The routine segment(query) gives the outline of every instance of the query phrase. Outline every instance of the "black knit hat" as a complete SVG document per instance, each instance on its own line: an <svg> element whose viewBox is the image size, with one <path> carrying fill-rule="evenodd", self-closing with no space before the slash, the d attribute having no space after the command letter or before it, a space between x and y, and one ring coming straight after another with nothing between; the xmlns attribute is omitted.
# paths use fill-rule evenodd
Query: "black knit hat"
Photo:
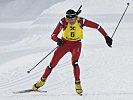
<svg viewBox="0 0 133 100"><path fill-rule="evenodd" d="M73 18L77 16L75 11L71 9L67 10L66 14L66 18Z"/></svg>

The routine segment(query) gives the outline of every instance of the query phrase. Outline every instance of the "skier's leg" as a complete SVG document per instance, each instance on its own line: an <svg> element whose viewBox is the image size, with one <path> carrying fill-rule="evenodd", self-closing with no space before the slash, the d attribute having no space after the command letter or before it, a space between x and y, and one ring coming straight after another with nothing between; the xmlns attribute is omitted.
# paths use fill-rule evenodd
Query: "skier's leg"
<svg viewBox="0 0 133 100"><path fill-rule="evenodd" d="M77 93L80 94L82 93L82 89L80 79L80 68L78 64L78 60L80 56L81 50L81 42L77 42L79 43L75 43L75 44L71 50L72 56L72 63L74 70L75 84L75 88Z"/></svg>
<svg viewBox="0 0 133 100"><path fill-rule="evenodd" d="M80 56L81 50L81 42L77 42L79 43L74 43L73 47L70 51L72 55L72 63L74 71L74 74L75 80L80 80L80 68L78 64L78 60Z"/></svg>
<svg viewBox="0 0 133 100"><path fill-rule="evenodd" d="M58 48L57 49L54 54L52 59L50 65L46 67L45 71L41 78L37 83L33 85L32 90L36 91L37 89L43 86L47 78L51 72L52 70L57 64L62 57L67 53L67 48L66 50L65 46L61 46Z"/></svg>
<svg viewBox="0 0 133 100"><path fill-rule="evenodd" d="M48 65L42 77L45 78L47 78L51 72L53 68L57 65L61 58L68 52L67 47L65 47L65 43L63 46L61 46L58 48L57 49L54 53L54 54L49 66Z"/></svg>

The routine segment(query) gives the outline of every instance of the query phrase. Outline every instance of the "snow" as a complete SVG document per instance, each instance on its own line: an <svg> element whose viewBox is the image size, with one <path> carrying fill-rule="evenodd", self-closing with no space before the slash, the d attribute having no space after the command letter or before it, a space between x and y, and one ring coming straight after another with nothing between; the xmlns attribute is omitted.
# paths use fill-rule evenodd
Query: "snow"
<svg viewBox="0 0 133 100"><path fill-rule="evenodd" d="M34 100L38 99L41 100L45 99L50 100L63 100L61 99L70 100L133 100L133 67L133 44L132 46L133 41L132 37L133 37L132 31L133 27L133 12L132 0L101 0L103 1L97 0L43 0L0 0L0 100ZM69 53L64 56L61 60L48 78L46 84L39 90L47 90L47 93L33 93L13 94L13 92L27 89L31 88L33 84L39 80L44 71L46 67L49 63L52 57L53 53L49 56L40 64L29 74L26 72L31 69L35 65L45 56L53 49L56 47L56 43L51 40L50 36L61 17L65 16L65 11L70 8L77 10L80 5L83 5L81 16L96 22L100 24L105 30L111 36L122 14L126 7L126 2L130 2L130 5L117 31L113 38L113 47L109 48L106 44L104 39L102 35L96 30L88 28L84 28L84 38L82 42L82 52L79 60L79 64L81 69L81 79L83 90L83 96L78 96L75 92L74 86L74 82L73 69L71 63L71 54Z"/></svg>

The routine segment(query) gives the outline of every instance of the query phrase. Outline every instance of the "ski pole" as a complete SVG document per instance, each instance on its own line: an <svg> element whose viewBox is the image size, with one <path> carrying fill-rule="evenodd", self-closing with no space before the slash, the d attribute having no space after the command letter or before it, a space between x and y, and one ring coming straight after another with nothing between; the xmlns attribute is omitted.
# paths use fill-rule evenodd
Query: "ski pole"
<svg viewBox="0 0 133 100"><path fill-rule="evenodd" d="M127 7L126 8L119 21L115 29L111 38L113 38L114 35L118 27L119 26L122 19L125 14L130 3L127 3Z"/></svg>
<svg viewBox="0 0 133 100"><path fill-rule="evenodd" d="M80 14L82 10L81 11L82 4L77 11L76 14L77 15L79 15Z"/></svg>
<svg viewBox="0 0 133 100"><path fill-rule="evenodd" d="M26 72L29 73L35 68L46 58L54 51L56 51L54 50L58 48L58 46L56 47L50 52L42 59L32 68L28 71Z"/></svg>

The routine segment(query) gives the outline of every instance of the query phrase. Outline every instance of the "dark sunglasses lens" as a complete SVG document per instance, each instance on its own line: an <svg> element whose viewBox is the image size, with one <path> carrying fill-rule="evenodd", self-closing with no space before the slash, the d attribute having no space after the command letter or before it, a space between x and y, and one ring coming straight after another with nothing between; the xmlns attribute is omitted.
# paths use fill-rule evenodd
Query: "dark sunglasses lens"
<svg viewBox="0 0 133 100"><path fill-rule="evenodd" d="M66 17L70 19L70 18L74 18L76 16L74 15L66 15Z"/></svg>

